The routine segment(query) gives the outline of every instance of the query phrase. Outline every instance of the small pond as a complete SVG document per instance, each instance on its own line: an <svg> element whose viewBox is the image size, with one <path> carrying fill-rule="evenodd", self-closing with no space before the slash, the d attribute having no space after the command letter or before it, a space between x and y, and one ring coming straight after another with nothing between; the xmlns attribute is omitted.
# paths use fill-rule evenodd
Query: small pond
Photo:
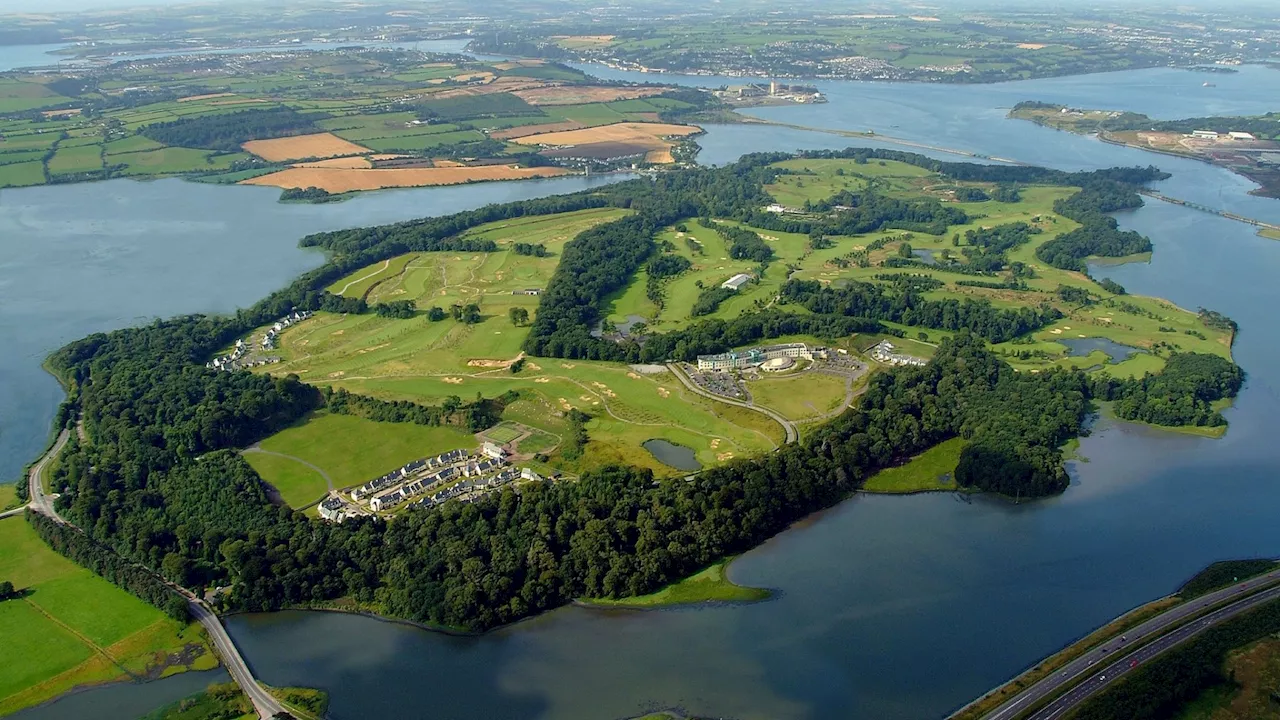
<svg viewBox="0 0 1280 720"><path fill-rule="evenodd" d="M1096 351L1101 351L1107 355L1112 363L1118 363L1128 359L1131 355L1146 352L1141 349L1121 344L1106 338L1090 337L1092 338L1060 339L1055 340L1069 348L1068 356L1086 356Z"/></svg>
<svg viewBox="0 0 1280 720"><path fill-rule="evenodd" d="M913 249L913 256L925 264L930 266L937 265L937 259L935 256L935 251L926 249Z"/></svg>
<svg viewBox="0 0 1280 720"><path fill-rule="evenodd" d="M649 451L655 458L664 464L677 469L687 471L693 471L700 470L702 466L696 459L694 451L690 448L672 443L662 439L652 439L643 443L642 447Z"/></svg>

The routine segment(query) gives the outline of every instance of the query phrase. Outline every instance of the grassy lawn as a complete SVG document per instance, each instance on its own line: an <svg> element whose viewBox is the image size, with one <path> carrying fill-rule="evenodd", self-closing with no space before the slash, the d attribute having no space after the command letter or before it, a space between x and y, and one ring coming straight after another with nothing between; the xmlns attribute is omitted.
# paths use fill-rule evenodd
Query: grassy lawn
<svg viewBox="0 0 1280 720"><path fill-rule="evenodd" d="M294 459L257 452L245 452L244 458L264 480L277 489L285 503L294 508L302 507L315 502L324 496L328 489L328 484L318 472Z"/></svg>
<svg viewBox="0 0 1280 720"><path fill-rule="evenodd" d="M867 492L884 493L907 493L940 490L952 490L956 488L954 475L965 441L960 438L954 438L936 445L903 465L880 471L865 482L862 489Z"/></svg>
<svg viewBox="0 0 1280 720"><path fill-rule="evenodd" d="M25 661L0 663L0 715L54 698L76 686L118 680L125 676L121 666L139 675L166 664L166 657L190 645L196 648L191 665L165 668L166 675L189 668L205 669L216 665L198 625L188 625L168 619L162 612L49 549L21 517L0 520L0 576L26 592L24 598L0 602L0 637L5 638L5 650Z"/></svg>
<svg viewBox="0 0 1280 720"><path fill-rule="evenodd" d="M324 469L332 477L336 487L347 487L362 483L413 460L452 449L474 447L475 441L470 433L447 427L431 427L405 423L381 423L350 416L318 412L301 423L276 434L260 443L264 449L302 459ZM323 490L307 501L317 499Z"/></svg>
<svg viewBox="0 0 1280 720"><path fill-rule="evenodd" d="M16 483L0 484L0 511L11 509L18 506L19 502L17 496L17 487Z"/></svg>
<svg viewBox="0 0 1280 720"><path fill-rule="evenodd" d="M771 596L770 590L736 585L727 578L726 569L730 560L723 560L689 577L671 584L652 594L620 599L583 599L586 604L613 607L653 608L711 602L755 602L767 599Z"/></svg>
<svg viewBox="0 0 1280 720"><path fill-rule="evenodd" d="M839 408L845 397L846 379L821 373L808 372L796 375L772 377L766 375L760 380L747 383L755 404L770 408L792 420L799 420L829 413Z"/></svg>

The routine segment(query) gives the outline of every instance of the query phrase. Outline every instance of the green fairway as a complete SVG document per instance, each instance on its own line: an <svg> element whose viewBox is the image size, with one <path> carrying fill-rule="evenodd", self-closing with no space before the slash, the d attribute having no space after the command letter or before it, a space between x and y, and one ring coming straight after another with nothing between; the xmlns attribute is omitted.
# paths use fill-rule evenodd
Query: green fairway
<svg viewBox="0 0 1280 720"><path fill-rule="evenodd" d="M862 489L867 492L882 493L907 493L956 489L955 470L965 443L962 438L953 438L937 445L900 466L880 471L865 482Z"/></svg>
<svg viewBox="0 0 1280 720"><path fill-rule="evenodd" d="M120 679L124 674L121 666L139 674L168 663L167 656L191 645L198 649L190 666L167 667L166 673L213 666L200 627L173 621L157 609L49 549L21 516L0 520L0 579L8 580L25 593L22 598L0 602L0 637L5 638L5 647L27 660L22 663L0 662L0 715L56 697L76 686Z"/></svg>
<svg viewBox="0 0 1280 720"><path fill-rule="evenodd" d="M304 460L325 470L332 478L336 487L343 488L363 483L413 460L457 448L472 448L477 444L470 433L450 427L432 427L406 423L380 423L356 417L319 412L309 417L300 424L277 433L260 444L263 449ZM308 500L317 500L322 491ZM251 462L258 462L251 453Z"/></svg>
<svg viewBox="0 0 1280 720"><path fill-rule="evenodd" d="M324 496L328 489L328 484L319 473L296 459L258 452L246 452L243 457L263 479L278 490L283 501L291 507L298 508L315 502Z"/></svg>
<svg viewBox="0 0 1280 720"><path fill-rule="evenodd" d="M758 602L770 598L770 590L736 585L727 578L726 572L730 559L726 559L686 578L647 595L616 599L584 599L587 604L608 607L652 608L713 602L728 603Z"/></svg>

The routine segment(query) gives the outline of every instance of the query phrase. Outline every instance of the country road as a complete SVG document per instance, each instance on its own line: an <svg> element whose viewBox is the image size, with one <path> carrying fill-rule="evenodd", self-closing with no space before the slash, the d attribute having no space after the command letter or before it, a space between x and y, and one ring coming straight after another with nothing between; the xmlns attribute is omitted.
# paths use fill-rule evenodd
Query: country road
<svg viewBox="0 0 1280 720"><path fill-rule="evenodd" d="M667 367L681 382L688 389L698 395L722 403L750 409L764 414L779 423L785 429L785 443L789 444L798 441L799 434L795 424L780 414L768 408L716 395L705 390L692 381L676 363L668 363Z"/></svg>
<svg viewBox="0 0 1280 720"><path fill-rule="evenodd" d="M1270 572L1178 605L1139 625L1107 640L1016 695L985 716L982 720L1012 720L1021 716L1031 706L1068 688L1067 692L1030 716L1030 720L1053 720L1124 675L1135 661L1139 665L1212 625L1272 599L1280 598L1280 567ZM1246 592L1264 587L1268 589L1207 613L1209 608ZM1115 657L1117 652L1135 646L1141 647L1104 666L1102 661Z"/></svg>
<svg viewBox="0 0 1280 720"><path fill-rule="evenodd" d="M217 616L197 597L188 591L157 576L163 582L187 600L192 617L201 623L213 641L218 654L232 677L253 704L256 711L261 718L271 718L278 713L285 712L284 706L262 688L254 678L251 671ZM64 429L48 452L30 468L28 479L31 502L29 507L34 511L45 515L60 523L75 527L57 513L51 498L43 492L42 475L52 460L60 453L70 437L70 432ZM146 567L147 572L155 573Z"/></svg>

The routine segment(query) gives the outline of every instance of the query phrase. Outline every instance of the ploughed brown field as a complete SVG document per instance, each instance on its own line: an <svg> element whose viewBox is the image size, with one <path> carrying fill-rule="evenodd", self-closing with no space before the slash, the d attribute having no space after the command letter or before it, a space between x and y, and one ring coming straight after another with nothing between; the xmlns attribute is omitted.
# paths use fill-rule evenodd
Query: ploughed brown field
<svg viewBox="0 0 1280 720"><path fill-rule="evenodd" d="M257 140L246 142L241 146L244 150L272 162L280 162L308 158L325 158L365 154L372 152L371 150L328 133L318 133L266 140Z"/></svg>
<svg viewBox="0 0 1280 720"><path fill-rule="evenodd" d="M609 102L655 96L671 90L665 87L640 87L632 88L597 86L564 86L558 85L533 89L518 90L513 93L532 105L559 105Z"/></svg>
<svg viewBox="0 0 1280 720"><path fill-rule="evenodd" d="M539 167L527 168L505 165L490 165L475 167L450 167L390 169L354 169L323 167L296 167L242 181L240 184L271 186L283 188L320 188L332 193L339 193L390 188L462 184L467 182L509 180L561 176L569 173L566 169L555 167Z"/></svg>

